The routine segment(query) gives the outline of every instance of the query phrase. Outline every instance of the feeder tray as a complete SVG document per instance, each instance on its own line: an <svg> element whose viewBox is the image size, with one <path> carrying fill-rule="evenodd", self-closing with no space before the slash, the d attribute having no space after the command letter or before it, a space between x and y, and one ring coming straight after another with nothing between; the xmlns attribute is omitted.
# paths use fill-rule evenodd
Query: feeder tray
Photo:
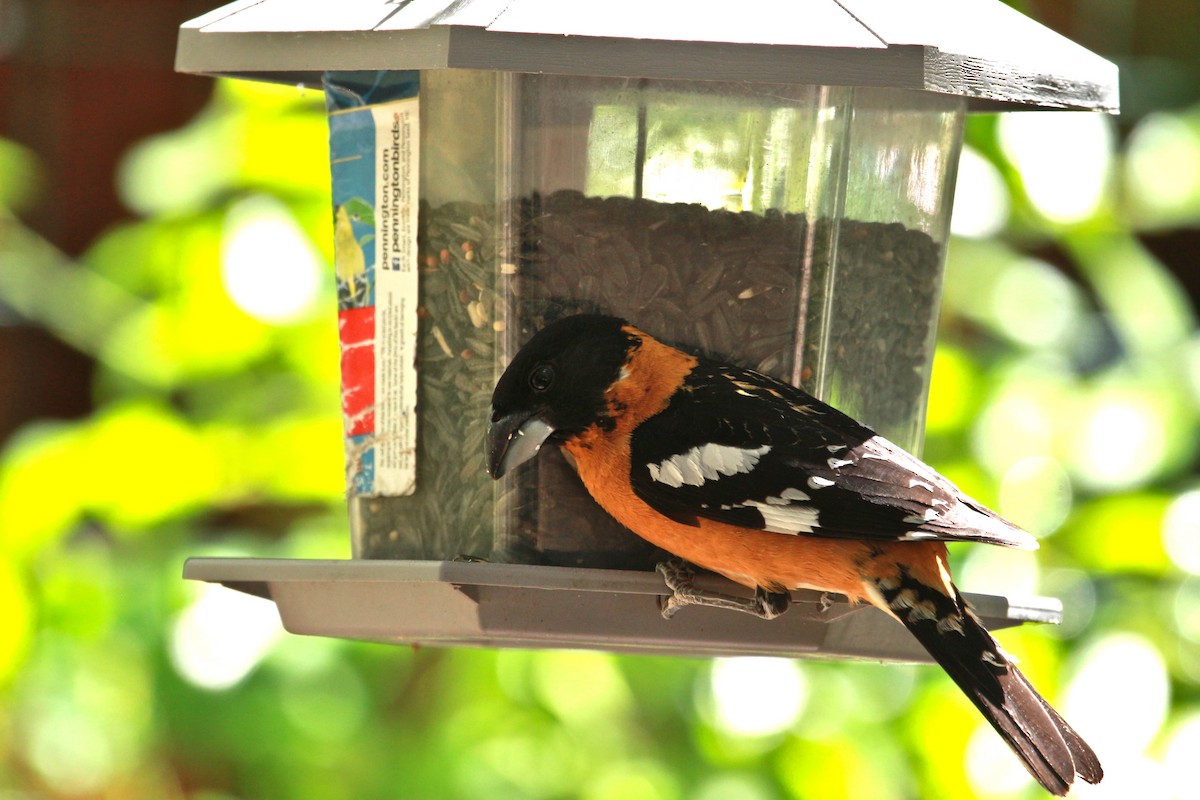
<svg viewBox="0 0 1200 800"><path fill-rule="evenodd" d="M666 591L657 573L465 562L192 558L185 565L184 578L215 583L275 602L288 632L406 645L597 649L629 653L704 656L761 655L926 663L931 659L912 636L894 620L869 605L851 605L838 594L823 611L820 592L793 590L790 610L773 620L707 607L684 607L667 621L658 610ZM964 595L991 631L1030 622L1060 623L1062 608L1057 599L1033 598L1019 602L995 595ZM697 576L699 589L743 594L741 587L712 574Z"/></svg>

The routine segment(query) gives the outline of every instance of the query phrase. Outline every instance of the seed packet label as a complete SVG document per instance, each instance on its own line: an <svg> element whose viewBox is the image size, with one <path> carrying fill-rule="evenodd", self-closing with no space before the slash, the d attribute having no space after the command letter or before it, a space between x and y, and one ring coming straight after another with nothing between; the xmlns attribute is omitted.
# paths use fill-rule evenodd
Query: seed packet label
<svg viewBox="0 0 1200 800"><path fill-rule="evenodd" d="M416 71L380 72L326 73L325 86L329 120L334 212L335 261L339 302L339 333L342 350L342 404L345 427L347 489L361 497L411 495L416 485L417 316L418 296L417 241L419 170L419 83Z"/></svg>

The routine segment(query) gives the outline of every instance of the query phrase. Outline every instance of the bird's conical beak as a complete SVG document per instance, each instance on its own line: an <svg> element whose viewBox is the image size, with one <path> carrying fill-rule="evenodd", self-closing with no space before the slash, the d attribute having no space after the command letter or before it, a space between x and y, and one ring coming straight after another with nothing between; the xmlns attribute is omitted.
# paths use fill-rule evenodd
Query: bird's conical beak
<svg viewBox="0 0 1200 800"><path fill-rule="evenodd" d="M487 433L487 469L492 478L498 479L515 467L534 456L548 437L554 432L554 428L549 425L536 414L520 412L497 418L494 411Z"/></svg>

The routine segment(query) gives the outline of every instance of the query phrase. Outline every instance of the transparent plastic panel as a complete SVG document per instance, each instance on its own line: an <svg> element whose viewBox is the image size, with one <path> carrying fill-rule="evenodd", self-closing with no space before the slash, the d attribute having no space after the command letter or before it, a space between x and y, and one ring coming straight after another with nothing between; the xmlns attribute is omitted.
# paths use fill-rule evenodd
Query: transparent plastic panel
<svg viewBox="0 0 1200 800"><path fill-rule="evenodd" d="M484 470L482 456L491 391L499 366L500 321L496 317L495 195L497 182L495 130L497 74L491 72L438 70L420 73L420 207L417 236L419 280L417 352L417 441L415 490L407 496L350 496L350 517L354 557L440 559L463 555L488 556L495 540L495 486Z"/></svg>
<svg viewBox="0 0 1200 800"><path fill-rule="evenodd" d="M855 90L839 87L796 87L573 79L554 76L523 76L513 116L522 132L514 161L513 216L518 220L509 247L515 271L508 298L513 346L552 320L586 310L622 316L650 333L714 358L751 367L828 397L839 348L855 346L846 327L835 318L856 306L853 296L839 304L834 288L854 295L890 246L877 231L887 224L847 219L849 194L874 182L891 193L891 176L875 174L853 183ZM512 477L505 504L512 516L498 530L508 530L513 548L553 564L646 567L661 556L619 527L593 504L562 455L550 450ZM924 400L923 384L886 408L907 407L907 414L889 434L909 432ZM858 397L881 405L878 382ZM854 245L844 250L840 238L848 229ZM872 409L861 403L848 411L858 414ZM925 308L922 324L935 312Z"/></svg>
<svg viewBox="0 0 1200 800"><path fill-rule="evenodd" d="M946 244L963 128L964 106L962 99L925 93L855 88L847 143L848 163L845 198L828 296L829 312L825 319L820 396L911 452L920 454L937 322Z"/></svg>
<svg viewBox="0 0 1200 800"><path fill-rule="evenodd" d="M368 558L483 559L574 566L650 569L663 555L615 523L590 499L565 459L551 447L495 484L485 475L482 439L494 383L511 354L540 327L562 316L585 311L619 315L656 336L711 357L761 370L833 401L909 449L919 443L945 234L962 120L962 106L935 98L846 88L605 79L451 72L422 74L422 257L418 485L411 498L355 498L355 555ZM933 290L902 294L909 276L892 265L913 260ZM913 362L880 371L900 355Z"/></svg>

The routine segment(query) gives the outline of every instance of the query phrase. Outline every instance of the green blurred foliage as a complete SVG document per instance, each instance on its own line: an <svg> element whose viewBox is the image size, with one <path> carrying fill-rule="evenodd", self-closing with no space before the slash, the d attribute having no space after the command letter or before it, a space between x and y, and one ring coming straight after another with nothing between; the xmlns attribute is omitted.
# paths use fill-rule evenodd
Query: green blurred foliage
<svg viewBox="0 0 1200 800"><path fill-rule="evenodd" d="M287 89L221 81L209 108L185 129L137 144L118 179L127 203L140 217L107 233L73 264L4 211L0 221L0 297L19 314L96 359L95 414L80 421L31 424L7 444L0 464L0 798L583 798L593 800L1038 797L1039 793L966 701L936 669L810 662L782 671L768 663L611 656L594 653L412 650L282 635L269 604L179 579L182 560L193 555L347 557L325 128L321 98ZM1195 783L1200 691L1200 501L1194 472L1200 392L1200 333L1185 291L1138 238L1144 232L1200 228L1200 108L1147 116L1120 145L1101 131L1090 168L1103 178L1092 201L1052 199L1027 171L1020 129L992 116L970 119L971 156L1002 192L990 235L956 238L950 250L942 327L929 412L926 456L962 487L1044 538L1035 557L981 548L955 552L960 582L967 590L1058 595L1067 607L1063 626L1011 630L1001 636L1032 678L1100 750L1111 776L1097 796L1185 797ZM237 299L234 242L257 226L320 277L280 311ZM0 204L18 212L37 189L38 168L27 151L0 141ZM730 674L761 691L729 706ZM259 276L280 285L308 280L300 269ZM774 722L750 729L740 713L760 707ZM1058 157L1072 144L1049 134L1040 146Z"/></svg>

